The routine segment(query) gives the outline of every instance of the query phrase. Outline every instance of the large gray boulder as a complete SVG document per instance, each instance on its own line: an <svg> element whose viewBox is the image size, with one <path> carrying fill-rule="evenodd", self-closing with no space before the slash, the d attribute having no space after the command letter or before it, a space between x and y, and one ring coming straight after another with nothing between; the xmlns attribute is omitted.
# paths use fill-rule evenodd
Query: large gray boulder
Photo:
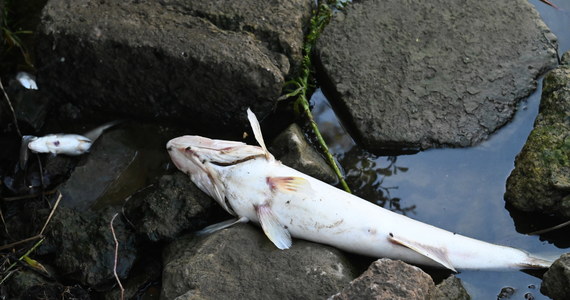
<svg viewBox="0 0 570 300"><path fill-rule="evenodd" d="M178 239L166 248L163 255L164 267L163 271L161 299L278 299L323 299L341 289L353 278L351 268L342 252L330 247L296 239L291 249L285 250L278 250L263 233L261 229L248 224L241 224L202 238L188 236Z"/></svg>
<svg viewBox="0 0 570 300"><path fill-rule="evenodd" d="M512 116L518 101L531 93L536 87L535 78L557 64L556 50L556 38L543 23L531 4L524 0L501 2L491 0L477 1L377 1L363 0L351 4L344 10L336 14L317 42L317 54L326 94L334 100L359 141L369 150L378 151L388 148L423 148L449 146L464 147L478 143L507 122Z"/></svg>
<svg viewBox="0 0 570 300"><path fill-rule="evenodd" d="M535 122L535 126L523 148L515 160L515 167L508 179L505 200L516 208L525 211L535 211L547 214L552 214L562 218L570 218L570 62L566 53L564 64L551 72L545 77L539 114Z"/></svg>
<svg viewBox="0 0 570 300"><path fill-rule="evenodd" d="M312 0L248 1L178 1L174 0L154 1L124 1L120 0L96 1L50 0L44 8L41 25L38 30L38 83L47 91L51 92L56 103L68 101L80 108L82 112L99 111L145 118L163 118L191 125L199 124L212 130L228 130L228 125L246 118L239 111L250 105L259 116L268 113L280 94L285 78L294 66L298 65L305 27L310 16Z"/></svg>

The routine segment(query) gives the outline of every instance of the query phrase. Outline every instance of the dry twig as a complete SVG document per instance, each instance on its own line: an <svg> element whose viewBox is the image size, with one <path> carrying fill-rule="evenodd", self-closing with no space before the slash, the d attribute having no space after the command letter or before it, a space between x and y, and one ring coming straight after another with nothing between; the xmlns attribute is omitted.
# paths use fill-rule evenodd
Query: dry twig
<svg viewBox="0 0 570 300"><path fill-rule="evenodd" d="M118 276L117 272L118 254L118 250L119 244L114 231L113 223L115 219L118 215L118 213L115 213L112 218L110 223L110 227L113 237L115 244L114 261L113 272L116 280L119 286L121 291L121 295L120 299L123 300L124 298L124 291L125 291Z"/></svg>

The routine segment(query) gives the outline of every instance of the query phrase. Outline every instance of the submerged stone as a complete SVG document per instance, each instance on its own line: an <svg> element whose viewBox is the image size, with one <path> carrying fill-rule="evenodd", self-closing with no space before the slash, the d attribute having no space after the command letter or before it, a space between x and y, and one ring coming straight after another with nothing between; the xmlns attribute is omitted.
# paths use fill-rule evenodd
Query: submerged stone
<svg viewBox="0 0 570 300"><path fill-rule="evenodd" d="M556 38L544 24L530 3L525 0L502 2L489 0L465 2L451 1L360 1L352 3L343 11L336 14L317 42L317 55L324 91L333 101L360 143L372 152L390 149L439 147L445 146L464 147L473 145L485 139L512 117L518 101L531 93L536 87L535 78L557 64Z"/></svg>
<svg viewBox="0 0 570 300"><path fill-rule="evenodd" d="M235 121L245 122L245 114L235 113L249 106L258 114L265 115L271 110L280 94L285 77L289 75L291 65L299 64L304 28L310 15L312 1L305 0L261 2L255 1L122 1L118 0L100 1L49 0L43 11L42 22L38 30L38 83L51 93L56 104L71 102L84 112L95 111L147 118L162 118L190 125L200 125L216 131L235 129Z"/></svg>
<svg viewBox="0 0 570 300"><path fill-rule="evenodd" d="M177 240L166 248L163 256L164 264L161 299L321 299L341 289L353 278L351 267L344 256L340 251L330 247L296 239L293 246L285 251L277 249L263 233L261 229L248 224L241 224L201 238L187 236Z"/></svg>
<svg viewBox="0 0 570 300"><path fill-rule="evenodd" d="M565 64L552 71L545 76L539 114L535 122L535 126L523 148L515 160L515 167L508 179L505 200L516 208L523 211L534 211L566 218L570 217L570 65Z"/></svg>
<svg viewBox="0 0 570 300"><path fill-rule="evenodd" d="M97 206L97 201L114 188L115 189L127 189L133 185L142 185L140 180L144 181L144 177L139 174L135 176L126 176L127 173L136 166L138 157L140 156L137 150L125 143L123 137L129 132L123 129L111 131L103 135L96 141L82 164L76 167L69 178L59 189L63 196L62 206L76 208L82 210ZM128 192L121 196L121 201L129 195ZM105 206L100 203L99 207Z"/></svg>

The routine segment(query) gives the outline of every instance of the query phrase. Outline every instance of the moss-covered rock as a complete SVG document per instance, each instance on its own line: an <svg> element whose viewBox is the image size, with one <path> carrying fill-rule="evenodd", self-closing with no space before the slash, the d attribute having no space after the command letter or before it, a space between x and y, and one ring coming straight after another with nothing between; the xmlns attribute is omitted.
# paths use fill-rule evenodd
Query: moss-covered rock
<svg viewBox="0 0 570 300"><path fill-rule="evenodd" d="M570 217L570 65L565 64L550 72L545 78L540 109L534 128L521 152L517 157L515 163L515 168L508 179L505 199L516 208L525 211L536 211L552 214L563 217Z"/></svg>

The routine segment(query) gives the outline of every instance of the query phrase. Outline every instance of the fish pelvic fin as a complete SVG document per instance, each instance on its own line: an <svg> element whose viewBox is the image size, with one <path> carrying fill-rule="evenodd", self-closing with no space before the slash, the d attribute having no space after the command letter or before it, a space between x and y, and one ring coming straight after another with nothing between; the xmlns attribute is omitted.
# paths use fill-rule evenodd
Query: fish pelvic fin
<svg viewBox="0 0 570 300"><path fill-rule="evenodd" d="M290 248L292 245L292 241L291 236L288 230L279 222L277 218L274 214L269 205L265 204L263 205L255 206L256 212L260 222L261 227L266 235L275 245L277 247L282 250Z"/></svg>
<svg viewBox="0 0 570 300"><path fill-rule="evenodd" d="M446 249L431 246L405 239L406 238L398 237L394 236L391 232L388 240L394 244L406 247L432 260L446 268L452 271L457 273L457 271L449 260Z"/></svg>
<svg viewBox="0 0 570 300"><path fill-rule="evenodd" d="M255 138L264 151L265 155L268 160L271 160L273 157L268 150L265 144L259 122L256 116L251 110L249 107L247 110L247 116L253 131L254 135Z"/></svg>
<svg viewBox="0 0 570 300"><path fill-rule="evenodd" d="M246 223L250 220L246 217L242 217L238 219L234 218L225 221L210 225L196 232L196 235L208 235L232 226L239 223Z"/></svg>
<svg viewBox="0 0 570 300"><path fill-rule="evenodd" d="M291 176L292 177L266 177L266 182L270 188L274 192L297 193L303 193L309 195L313 192L309 181L304 178Z"/></svg>

